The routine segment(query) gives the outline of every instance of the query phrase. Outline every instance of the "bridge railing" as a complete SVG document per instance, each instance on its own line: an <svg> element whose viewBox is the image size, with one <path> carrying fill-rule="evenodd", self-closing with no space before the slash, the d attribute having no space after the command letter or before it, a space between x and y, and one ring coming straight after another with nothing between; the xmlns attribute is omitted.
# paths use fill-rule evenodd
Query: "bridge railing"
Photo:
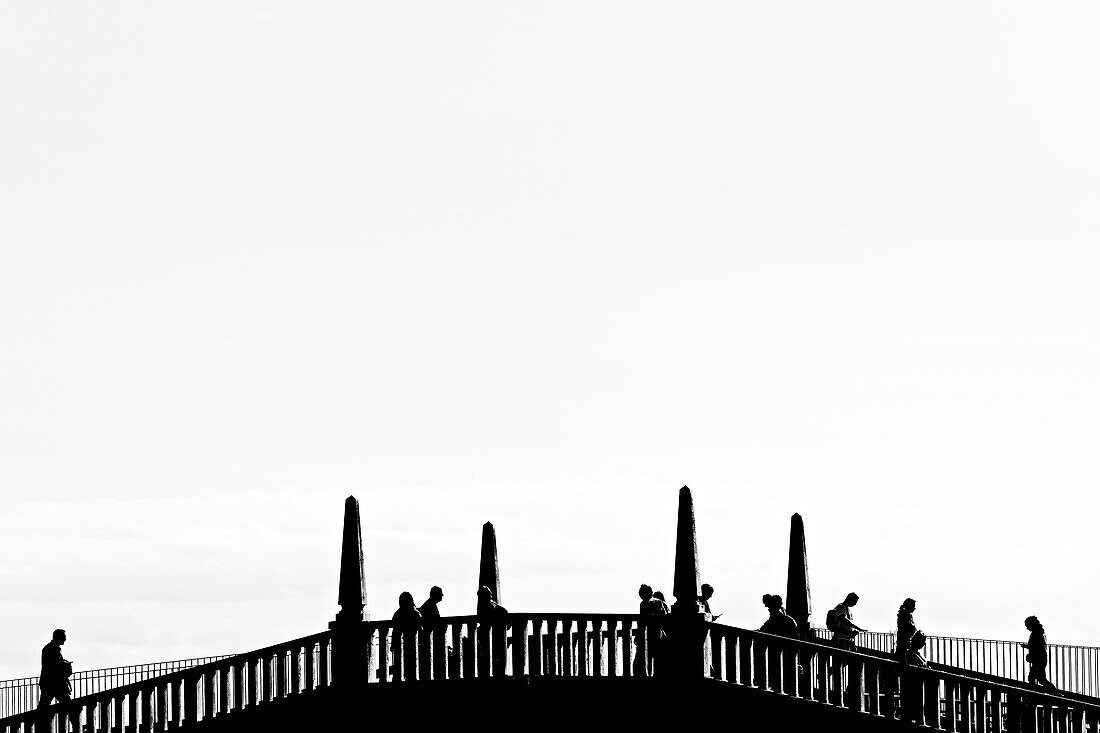
<svg viewBox="0 0 1100 733"><path fill-rule="evenodd" d="M228 654L215 656L78 671L70 677L73 698L81 697L227 658ZM26 677L0 681L0 719L35 709L39 705L40 693L37 677Z"/></svg>
<svg viewBox="0 0 1100 733"><path fill-rule="evenodd" d="M0 733L60 733L64 731L158 733L287 697L291 695L329 686L331 679L331 632L325 632L239 655L233 656L76 698L71 702L27 712L0 720Z"/></svg>
<svg viewBox="0 0 1100 733"><path fill-rule="evenodd" d="M507 618L488 625L475 616L449 617L426 629L395 633L393 622L371 622L370 627L372 647L370 681L382 683L407 681L524 676L647 676L653 673L654 655L651 651L659 644L662 633L659 619L628 614L510 614Z"/></svg>
<svg viewBox="0 0 1100 733"><path fill-rule="evenodd" d="M710 623L699 649L699 676L720 683L750 688L758 693L783 695L874 716L911 721L932 729L971 733L1100 733L1100 706L1096 702L1047 694L1032 687L937 669L912 668L892 659ZM371 647L369 677L372 686L456 679L553 676L598 678L661 675L663 655L677 639L665 636L661 617L620 614L515 614L484 624L475 616L444 618L431 628L395 633L393 622L371 622L364 624ZM69 703L0 720L0 733L58 733L62 731L159 733L329 686L332 681L332 632L326 632L82 697Z"/></svg>
<svg viewBox="0 0 1100 733"><path fill-rule="evenodd" d="M1070 733L1095 733L1100 730L1100 706L1092 702L1043 693L1032 687L1000 683L937 670L902 665L891 659L719 625L712 625L708 641L711 661L703 673L712 678L774 694L781 694L881 717L905 720L936 730L961 731L968 733L1033 733L1055 731Z"/></svg>
<svg viewBox="0 0 1100 733"><path fill-rule="evenodd" d="M1026 651L1017 642L1009 641L939 636L928 636L923 654L929 662L1023 682L1027 680L1029 665L1025 660ZM1047 677L1060 690L1100 698L1100 648L1057 644L1049 644L1048 649ZM885 632L864 632L857 635L856 643L858 647L891 654L896 646L896 634ZM832 632L822 629L814 629L815 635L826 644L832 639Z"/></svg>

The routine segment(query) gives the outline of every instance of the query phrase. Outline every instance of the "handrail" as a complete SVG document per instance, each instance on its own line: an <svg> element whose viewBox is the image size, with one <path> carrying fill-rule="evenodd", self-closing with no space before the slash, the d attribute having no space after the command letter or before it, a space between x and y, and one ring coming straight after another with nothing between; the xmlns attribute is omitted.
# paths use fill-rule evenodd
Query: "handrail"
<svg viewBox="0 0 1100 733"><path fill-rule="evenodd" d="M124 685L227 658L233 655L217 655L212 656L75 671L70 678L73 698L80 697ZM40 699L39 676L0 680L0 719L37 708Z"/></svg>
<svg viewBox="0 0 1100 733"><path fill-rule="evenodd" d="M1026 683L1029 670L1025 657L1026 652L1016 641L929 635L923 653L930 663L963 669ZM1092 697L1100 697L1100 648L1059 644L1048 644L1048 676L1052 683L1062 691ZM896 634L892 632L861 632L856 639L855 645L891 654L896 644ZM814 633L823 638L831 638L832 632L815 627Z"/></svg>
<svg viewBox="0 0 1100 733"><path fill-rule="evenodd" d="M70 729L98 733L117 730L151 733L275 701L289 696L329 686L331 678L331 632L323 632L80 697L68 703L56 704L42 710L28 711L0 720L0 733L41 733Z"/></svg>

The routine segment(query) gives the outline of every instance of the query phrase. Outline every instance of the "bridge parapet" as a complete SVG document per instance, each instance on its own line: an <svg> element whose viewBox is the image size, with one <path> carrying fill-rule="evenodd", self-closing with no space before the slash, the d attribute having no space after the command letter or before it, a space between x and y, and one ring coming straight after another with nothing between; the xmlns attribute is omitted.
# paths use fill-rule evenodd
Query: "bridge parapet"
<svg viewBox="0 0 1100 733"><path fill-rule="evenodd" d="M1038 733L1042 731L1100 733L1100 703L1045 694L1032 688L938 670L909 667L891 659L709 622L696 676L699 684L726 685L890 721L903 721L931 729L975 733ZM447 685L450 681L524 679L532 684L539 677L606 678L654 677L648 684L683 684L682 676L662 669L662 656L668 652L658 618L624 614L553 614L511 614L505 623L481 624L477 616L447 617L430 629L394 634L393 622L364 622L361 638L371 645L369 686ZM208 722L282 700L299 699L333 685L333 631L321 633L118 688L0 721L0 733L59 733L63 731L158 733ZM342 697L351 687L335 689Z"/></svg>

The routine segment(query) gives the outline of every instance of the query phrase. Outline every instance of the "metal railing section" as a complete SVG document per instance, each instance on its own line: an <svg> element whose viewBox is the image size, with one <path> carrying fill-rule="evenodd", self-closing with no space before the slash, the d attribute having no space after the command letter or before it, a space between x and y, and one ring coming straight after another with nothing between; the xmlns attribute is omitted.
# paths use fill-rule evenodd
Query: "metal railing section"
<svg viewBox="0 0 1100 733"><path fill-rule="evenodd" d="M73 699L81 697L227 658L228 654L215 656L79 671L70 676ZM38 708L40 697L38 677L25 677L0 681L0 719Z"/></svg>
<svg viewBox="0 0 1100 733"><path fill-rule="evenodd" d="M131 731L135 733L159 733L278 700L304 692L329 686L331 678L331 632L325 632L243 654L225 658L76 698L71 703L55 704L43 710L33 710L0 720L0 733L39 733Z"/></svg>
<svg viewBox="0 0 1100 733"><path fill-rule="evenodd" d="M1029 667L1025 659L1026 651L1016 642L1010 641L934 636L929 636L923 653L928 662L1026 683ZM1100 698L1100 648L1055 644L1049 644L1048 649L1047 677L1059 690ZM858 635L856 641L857 647L888 654L894 652L897 634L885 632L863 632ZM814 629L815 635L826 644L832 639L832 632L822 629Z"/></svg>

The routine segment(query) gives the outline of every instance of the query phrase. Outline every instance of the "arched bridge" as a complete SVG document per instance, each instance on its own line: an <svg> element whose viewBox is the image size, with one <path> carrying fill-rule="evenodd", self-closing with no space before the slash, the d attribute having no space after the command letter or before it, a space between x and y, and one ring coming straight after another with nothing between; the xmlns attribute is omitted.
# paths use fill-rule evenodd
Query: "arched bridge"
<svg viewBox="0 0 1100 733"><path fill-rule="evenodd" d="M244 654L221 658L80 697L71 702L0 718L0 733L83 731L90 733L151 733L187 729L280 731L360 728L372 725L493 725L535 730L619 728L657 724L685 726L720 725L746 730L803 729L856 731L926 729L973 733L1100 733L1100 699L1077 694L1051 695L1004 676L937 664L922 669L902 664L882 649L840 650L817 637L793 639L717 623L697 605L698 577L691 496L681 489L674 591L678 599L669 616L586 613L448 617L414 630L395 629L393 621L367 621L358 503L350 496L346 505L339 596L341 610L326 631ZM495 584L495 544L492 540L492 562L482 562L483 584Z"/></svg>

